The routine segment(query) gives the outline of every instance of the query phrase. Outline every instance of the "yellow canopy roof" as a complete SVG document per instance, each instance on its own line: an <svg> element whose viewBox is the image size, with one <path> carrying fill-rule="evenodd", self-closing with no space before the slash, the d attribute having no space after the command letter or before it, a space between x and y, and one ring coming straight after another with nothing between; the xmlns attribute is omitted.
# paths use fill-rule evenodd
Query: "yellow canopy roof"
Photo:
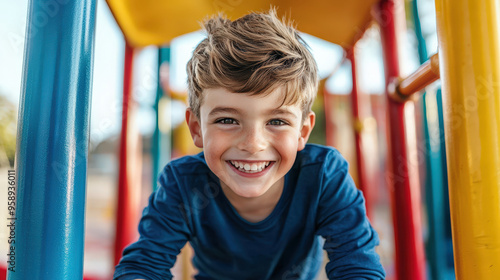
<svg viewBox="0 0 500 280"><path fill-rule="evenodd" d="M285 15L293 20L299 30L339 45L347 49L357 40L371 21L371 7L377 0L265 0L151 0L106 0L128 43L132 46L139 47L150 45L163 45L168 43L175 37L201 29L200 23L206 18L219 12L223 12L230 18L234 20L252 11L266 11L272 6L277 7L279 16Z"/></svg>

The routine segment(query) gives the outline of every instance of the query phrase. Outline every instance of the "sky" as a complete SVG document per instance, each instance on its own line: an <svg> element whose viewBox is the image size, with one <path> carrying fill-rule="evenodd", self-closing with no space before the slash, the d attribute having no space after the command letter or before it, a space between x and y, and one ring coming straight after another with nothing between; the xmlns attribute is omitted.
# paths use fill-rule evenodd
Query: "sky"
<svg viewBox="0 0 500 280"><path fill-rule="evenodd" d="M96 143L120 132L120 112L122 89L124 42L123 36L104 0L98 0L96 19L96 28L91 116L91 140ZM17 107L19 102L24 46L24 38L28 0L0 0L0 93L6 96ZM147 47L139 51L135 61L133 91L134 99L140 103L138 126L143 134L151 134L154 128L155 116L152 107L156 93L157 47ZM329 91L338 94L349 94L352 87L350 68L349 63L338 67L343 57L342 47L303 33L303 37L310 47L317 62L321 78L327 77L335 69L339 68L326 84ZM358 44L357 59L361 92L369 94L381 94L384 89L384 73L381 59L382 55L377 28L371 28ZM171 43L171 87L177 91L184 91L186 87L186 77L185 66L194 48L204 37L203 32L194 32L174 39ZM408 61L403 72L410 72L418 66L418 61L414 55L406 53L402 55ZM178 105L174 114L174 122L182 122L184 106ZM436 18L432 16L422 17L422 25L433 26L432 18ZM413 52L414 47L406 45L407 52ZM430 45L434 44L431 35ZM422 0L423 4L430 1ZM411 39L404 42L412 43Z"/></svg>
<svg viewBox="0 0 500 280"><path fill-rule="evenodd" d="M20 85L22 65L22 61L24 46L24 38L27 7L27 0L22 0L18 1L0 0L0 86L0 93L3 93L12 102L18 103L18 98L20 90Z"/></svg>

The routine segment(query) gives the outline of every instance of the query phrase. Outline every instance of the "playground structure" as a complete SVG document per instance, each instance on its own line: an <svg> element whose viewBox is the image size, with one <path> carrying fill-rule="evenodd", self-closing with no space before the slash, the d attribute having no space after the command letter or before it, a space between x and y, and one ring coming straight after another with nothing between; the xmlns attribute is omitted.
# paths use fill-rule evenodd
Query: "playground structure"
<svg viewBox="0 0 500 280"><path fill-rule="evenodd" d="M267 10L271 4L278 7L278 12L289 12L299 30L342 46L351 65L353 78L351 101L355 132L357 181L366 198L370 219L376 186L370 185L364 162L367 121L357 85L355 44L373 21L380 27L385 73L387 117L387 132L389 167L385 174L390 195L393 220L395 252L395 279L439 279L453 278L453 268L446 264L447 243L451 237L445 226L451 218L451 235L453 239L454 273L457 279L496 279L500 273L500 130L499 46L500 6L499 1L436 0L436 8L439 52L428 58L424 44L419 43L419 55L422 66L407 77L400 77L400 22L405 13L405 4L402 0L310 1L215 1L168 2L107 0L109 5L126 39L123 92L122 135L120 145L119 183L114 263L118 262L123 248L136 238L136 223L140 214L137 191L138 179L133 167L140 163L136 151L139 144L130 120L134 117L135 107L130 98L134 51L149 44L159 46L159 65L169 61L168 43L175 37L199 29L198 21L221 10L234 19L252 10ZM55 12L42 27L37 16L50 6L35 0L30 2L18 131L17 168L18 175L16 244L16 273L8 272L8 279L29 279L36 274L41 279L82 279L86 175L89 132L89 118L95 12L95 1L56 1L51 7ZM442 86L434 95L420 94L424 100L433 99L436 106L424 106L424 126L427 139L423 148L418 146L407 120L409 116L406 108L415 101L418 92L439 78ZM426 194L429 234L425 249L422 228L421 196L417 170L412 157L422 151L427 169ZM154 177L168 160L169 147L165 145L171 134L158 121L153 141ZM161 101L172 97L164 96L165 89L158 85L156 104L157 120ZM416 37L420 36L416 1L406 8L414 13Z"/></svg>

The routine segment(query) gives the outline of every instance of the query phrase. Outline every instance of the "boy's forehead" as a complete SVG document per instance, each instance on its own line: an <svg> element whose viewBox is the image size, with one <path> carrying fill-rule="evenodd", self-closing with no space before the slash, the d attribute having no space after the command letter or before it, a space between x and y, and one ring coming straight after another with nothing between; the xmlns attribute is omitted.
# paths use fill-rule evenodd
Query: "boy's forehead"
<svg viewBox="0 0 500 280"><path fill-rule="evenodd" d="M241 109L245 109L250 106L248 109L256 108L264 110L274 114L298 114L294 111L301 110L300 105L297 101L293 104L289 104L285 103L285 93L283 89L279 88L270 92L257 94L253 93L235 93L223 88L219 88L215 89L207 89L203 91L203 101L201 105L201 109L209 110L209 114L221 112L229 112L231 108L234 109L240 108Z"/></svg>
<svg viewBox="0 0 500 280"><path fill-rule="evenodd" d="M286 90L282 87L278 87L273 90L258 93L252 92L234 92L225 88L216 88L206 89L202 91L203 98L202 96L203 101L214 99L221 99L222 101L226 101L230 102L233 101L242 102L245 100L254 99L258 101L266 101L266 105L270 101L274 101L280 105L276 108L284 106L300 106L299 101L294 102L290 102L290 98L287 98Z"/></svg>

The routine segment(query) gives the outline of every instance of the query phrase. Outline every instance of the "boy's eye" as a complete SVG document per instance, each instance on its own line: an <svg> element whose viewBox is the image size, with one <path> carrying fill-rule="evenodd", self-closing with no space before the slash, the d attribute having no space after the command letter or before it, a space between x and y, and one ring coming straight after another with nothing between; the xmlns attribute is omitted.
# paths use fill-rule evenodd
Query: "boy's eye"
<svg viewBox="0 0 500 280"><path fill-rule="evenodd" d="M237 124L236 120L235 120L231 118L223 118L216 120L216 123L227 124Z"/></svg>
<svg viewBox="0 0 500 280"><path fill-rule="evenodd" d="M277 126L281 126L287 124L283 121L278 119L274 119L269 121L269 125Z"/></svg>

